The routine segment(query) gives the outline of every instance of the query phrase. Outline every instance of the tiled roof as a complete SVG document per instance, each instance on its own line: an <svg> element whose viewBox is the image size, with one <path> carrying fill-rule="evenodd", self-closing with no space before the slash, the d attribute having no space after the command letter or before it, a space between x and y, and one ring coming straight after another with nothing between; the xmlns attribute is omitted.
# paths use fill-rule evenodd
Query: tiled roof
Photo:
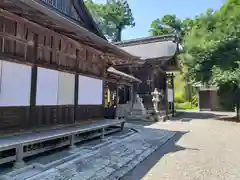
<svg viewBox="0 0 240 180"><path fill-rule="evenodd" d="M119 42L115 44L127 52L144 60L160 58L167 57L171 57L175 55L178 50L178 45L176 41L176 37L173 35L165 35L163 36L149 37L138 39L131 40Z"/></svg>
<svg viewBox="0 0 240 180"><path fill-rule="evenodd" d="M125 73L121 71L117 70L113 67L109 67L107 70L108 73L116 74L116 75L125 77L125 78L129 79L138 83L139 83L143 82L139 79L135 77Z"/></svg>

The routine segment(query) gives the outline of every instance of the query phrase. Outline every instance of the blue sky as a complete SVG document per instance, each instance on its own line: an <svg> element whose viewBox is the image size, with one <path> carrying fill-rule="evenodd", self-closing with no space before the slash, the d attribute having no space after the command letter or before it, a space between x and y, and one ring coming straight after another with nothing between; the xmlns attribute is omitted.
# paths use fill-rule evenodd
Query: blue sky
<svg viewBox="0 0 240 180"><path fill-rule="evenodd" d="M150 27L152 21L157 18L160 18L166 14L175 14L180 18L193 17L201 13L205 12L208 8L217 9L219 8L224 1L225 0L128 0L130 6L132 10L134 18L135 18L136 26L133 28L128 28L123 31L122 38L123 40L143 37L148 36L150 35L148 31ZM95 2L106 2L106 0L95 0Z"/></svg>

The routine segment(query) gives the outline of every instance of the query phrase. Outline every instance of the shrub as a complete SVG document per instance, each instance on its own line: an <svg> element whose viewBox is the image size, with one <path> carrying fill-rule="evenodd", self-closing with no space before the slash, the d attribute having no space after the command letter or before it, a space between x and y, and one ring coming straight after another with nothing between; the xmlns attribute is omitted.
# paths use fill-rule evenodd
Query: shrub
<svg viewBox="0 0 240 180"><path fill-rule="evenodd" d="M196 95L194 95L191 100L191 104L195 106L198 106L198 96Z"/></svg>
<svg viewBox="0 0 240 180"><path fill-rule="evenodd" d="M184 103L186 101L184 95L184 93L180 92L176 92L175 95L175 103Z"/></svg>
<svg viewBox="0 0 240 180"><path fill-rule="evenodd" d="M177 110L178 109L185 110L192 109L196 109L197 107L190 102L188 101L181 103L176 103L175 105Z"/></svg>

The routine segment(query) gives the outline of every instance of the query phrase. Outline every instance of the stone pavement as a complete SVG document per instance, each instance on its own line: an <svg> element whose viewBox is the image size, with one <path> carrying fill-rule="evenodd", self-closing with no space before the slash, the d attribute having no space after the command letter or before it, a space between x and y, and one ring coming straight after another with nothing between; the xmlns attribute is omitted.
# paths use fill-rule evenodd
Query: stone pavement
<svg viewBox="0 0 240 180"><path fill-rule="evenodd" d="M240 123L218 120L218 116L222 118L225 114L229 116L234 115L231 113L207 112L198 113L200 112L188 112L173 121L168 121L164 123L159 122L152 125L149 127L156 129L166 129L174 131L178 133L162 147L160 148L139 164L131 171L124 176L121 180L200 180L240 180L240 160L239 162L240 154L240 142L238 138L240 137Z"/></svg>
<svg viewBox="0 0 240 180"><path fill-rule="evenodd" d="M56 159L52 162L47 164L41 164L37 162L21 170L14 171L6 174L0 179L27 180L101 180L110 180L119 179L162 145L167 142L170 138L174 136L175 132L165 130L146 128L142 126L127 124L127 127L137 129L138 132L134 133L129 133L125 135L108 137L103 143L94 147L89 146L81 147L71 150L72 155L68 157L60 159Z"/></svg>

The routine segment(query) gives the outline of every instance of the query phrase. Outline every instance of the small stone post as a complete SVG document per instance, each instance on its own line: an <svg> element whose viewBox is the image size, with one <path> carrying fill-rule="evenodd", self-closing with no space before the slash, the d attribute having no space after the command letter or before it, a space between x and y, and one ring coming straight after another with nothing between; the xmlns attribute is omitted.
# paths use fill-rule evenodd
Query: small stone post
<svg viewBox="0 0 240 180"><path fill-rule="evenodd" d="M16 147L16 162L14 163L14 167L18 169L23 167L25 164L25 162L23 160L24 154L23 150L23 146L24 145L20 144Z"/></svg>
<svg viewBox="0 0 240 180"><path fill-rule="evenodd" d="M70 148L74 149L76 147L75 144L75 134L72 134L70 137Z"/></svg>
<svg viewBox="0 0 240 180"><path fill-rule="evenodd" d="M101 131L101 140L104 140L105 134L105 128L102 128Z"/></svg>

